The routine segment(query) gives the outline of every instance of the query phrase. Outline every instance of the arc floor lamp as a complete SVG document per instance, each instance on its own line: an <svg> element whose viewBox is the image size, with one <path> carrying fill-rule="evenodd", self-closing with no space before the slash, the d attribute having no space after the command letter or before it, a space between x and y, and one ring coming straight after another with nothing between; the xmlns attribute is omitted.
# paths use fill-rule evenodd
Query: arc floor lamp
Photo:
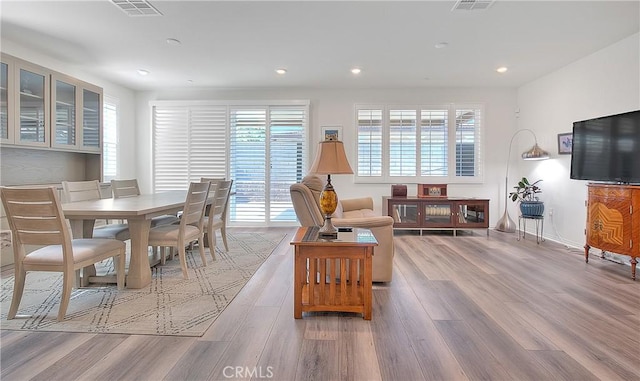
<svg viewBox="0 0 640 381"><path fill-rule="evenodd" d="M526 131L532 134L534 138L534 146L522 153L521 158L524 160L544 160L549 158L549 153L538 146L536 135L531 129L520 129L514 133L511 139L507 158L505 180L505 193L504 197L505 201L504 209L504 213L496 225L496 230L510 233L515 232L515 223L508 214L508 183L509 165L513 141L519 133Z"/></svg>

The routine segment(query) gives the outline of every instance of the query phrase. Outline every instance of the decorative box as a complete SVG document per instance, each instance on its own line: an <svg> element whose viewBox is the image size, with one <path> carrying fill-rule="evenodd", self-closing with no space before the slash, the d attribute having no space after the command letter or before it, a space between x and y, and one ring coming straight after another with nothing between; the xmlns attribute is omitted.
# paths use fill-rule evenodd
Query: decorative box
<svg viewBox="0 0 640 381"><path fill-rule="evenodd" d="M417 193L418 197L447 197L447 184L418 184L418 188Z"/></svg>
<svg viewBox="0 0 640 381"><path fill-rule="evenodd" d="M407 187L406 185L396 184L397 185L392 185L392 196L395 197L406 197L407 195Z"/></svg>

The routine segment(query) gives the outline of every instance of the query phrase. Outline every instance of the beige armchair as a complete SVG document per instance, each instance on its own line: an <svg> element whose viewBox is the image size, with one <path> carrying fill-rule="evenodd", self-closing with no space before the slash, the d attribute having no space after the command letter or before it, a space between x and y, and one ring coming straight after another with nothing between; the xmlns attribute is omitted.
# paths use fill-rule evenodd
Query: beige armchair
<svg viewBox="0 0 640 381"><path fill-rule="evenodd" d="M374 282L391 282L392 275L394 251L393 234L393 218L389 216L377 216L373 211L373 199L369 197L361 198L340 200L338 207L332 218L333 225L337 227L360 227L370 229L376 238L379 245L374 249L372 277ZM308 175L302 179L302 183L297 183L290 186L291 197L295 212L299 221L302 226L321 226L325 222L319 206L319 199L324 183L320 177L313 175Z"/></svg>

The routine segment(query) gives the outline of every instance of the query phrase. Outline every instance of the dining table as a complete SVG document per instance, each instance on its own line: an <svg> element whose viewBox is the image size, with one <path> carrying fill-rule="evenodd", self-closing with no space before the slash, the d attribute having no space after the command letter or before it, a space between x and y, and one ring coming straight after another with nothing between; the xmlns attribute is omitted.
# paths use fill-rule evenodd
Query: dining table
<svg viewBox="0 0 640 381"><path fill-rule="evenodd" d="M129 226L131 245L131 254L126 281L126 287L139 289L148 286L151 282L151 272L149 259L148 240L152 217L177 213L183 209L186 200L187 190L180 190L146 194L123 198L108 198L96 200L63 203L62 207L65 217L69 220L74 238L90 238L92 234L96 219L126 219ZM83 285L89 276L95 275L95 268L83 269Z"/></svg>

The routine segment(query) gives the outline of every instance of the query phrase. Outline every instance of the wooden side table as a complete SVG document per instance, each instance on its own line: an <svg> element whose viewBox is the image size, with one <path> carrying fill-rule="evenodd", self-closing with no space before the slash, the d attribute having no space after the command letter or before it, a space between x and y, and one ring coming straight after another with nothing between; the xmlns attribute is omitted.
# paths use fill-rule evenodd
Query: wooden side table
<svg viewBox="0 0 640 381"><path fill-rule="evenodd" d="M365 320L370 320L372 315L372 259L374 248L378 243L370 230L361 228L354 228L349 231L339 231L337 239L324 239L318 238L319 227L300 227L290 244L294 246L294 318L302 318L302 311L330 311L362 313Z"/></svg>

